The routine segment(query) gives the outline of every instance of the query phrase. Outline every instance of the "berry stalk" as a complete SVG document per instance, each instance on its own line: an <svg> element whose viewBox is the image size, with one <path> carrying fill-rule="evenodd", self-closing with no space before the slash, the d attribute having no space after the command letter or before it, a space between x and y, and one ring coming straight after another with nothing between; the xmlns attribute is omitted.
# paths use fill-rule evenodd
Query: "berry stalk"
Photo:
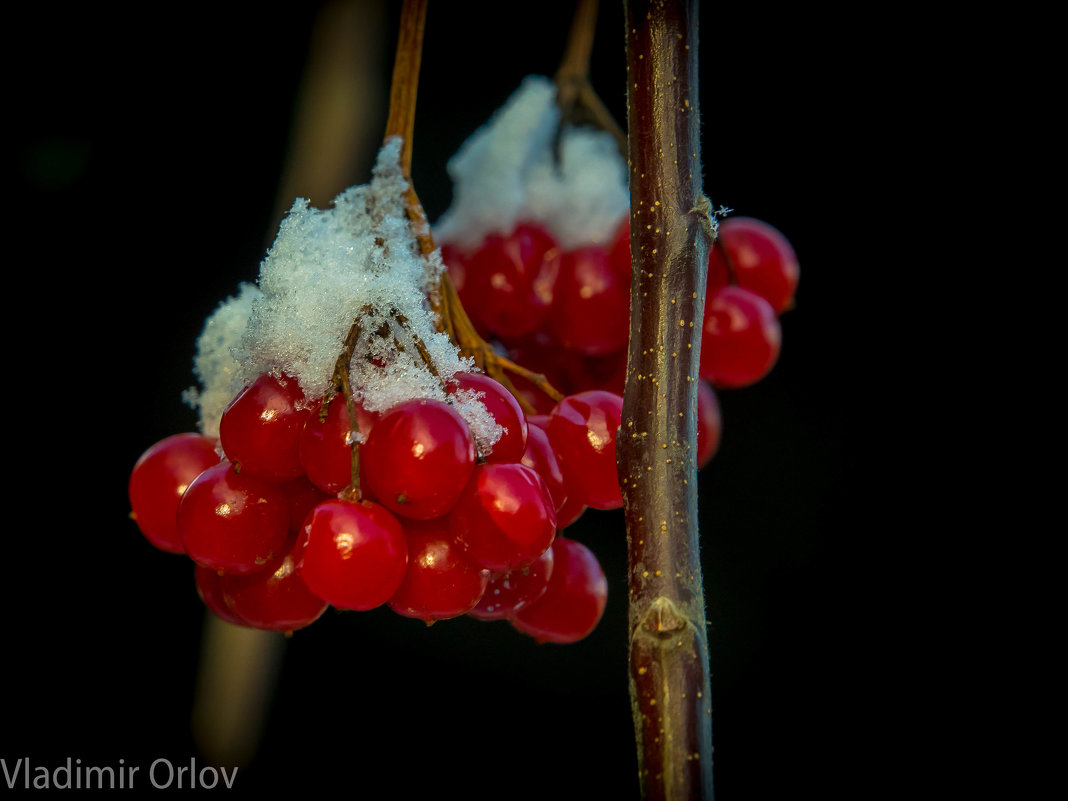
<svg viewBox="0 0 1068 801"><path fill-rule="evenodd" d="M626 157L627 148L626 135L595 91L589 77L590 66L597 21L599 4L598 0L579 0L569 31L568 41L554 80L557 90L557 104L561 111L561 119L554 142L554 151L559 159L559 149L563 128L567 125L587 125L611 133L615 139L622 155Z"/></svg>
<svg viewBox="0 0 1068 801"><path fill-rule="evenodd" d="M404 0L401 11L400 28L391 84L390 105L384 138L402 137L401 166L408 181L407 210L423 255L428 257L435 249L434 239L425 213L411 179L412 140L414 129L416 99L428 0ZM533 412L533 408L516 389L507 374L512 373L528 380L556 401L563 396L549 384L544 375L535 373L501 356L477 333L463 309L457 294L447 274L442 276L440 286L430 299L439 322L440 330L448 334L465 355L474 357L476 364L489 375L502 383L515 395L526 411Z"/></svg>
<svg viewBox="0 0 1068 801"><path fill-rule="evenodd" d="M402 141L400 163L405 176L408 180L407 205L408 213L423 255L429 255L435 248L426 214L412 184L410 172L413 150L413 138L417 92L428 0L404 0L400 18L398 40L391 82L389 109L386 125L385 140L397 135Z"/></svg>
<svg viewBox="0 0 1068 801"><path fill-rule="evenodd" d="M697 499L697 413L701 332L709 245L714 236L708 201L702 191L698 106L697 0L661 3L644 0L626 0L626 20L632 276L630 340L625 395L617 455L627 523L630 602L630 688L638 749L641 789L644 799L713 798L710 684L704 597L699 553Z"/></svg>

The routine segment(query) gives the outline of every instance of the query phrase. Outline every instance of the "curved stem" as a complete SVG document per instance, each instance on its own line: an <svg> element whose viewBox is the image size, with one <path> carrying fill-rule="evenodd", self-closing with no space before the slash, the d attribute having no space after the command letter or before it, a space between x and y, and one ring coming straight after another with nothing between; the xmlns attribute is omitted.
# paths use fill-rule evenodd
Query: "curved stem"
<svg viewBox="0 0 1068 801"><path fill-rule="evenodd" d="M697 1L627 0L626 9L632 277L630 341L622 423L617 448L628 535L630 654L630 683L643 797L650 799L712 799L712 752L709 663L698 535L696 450L698 373L708 250L713 231L709 203L702 193L698 114Z"/></svg>
<svg viewBox="0 0 1068 801"><path fill-rule="evenodd" d="M557 104L562 114L553 142L553 152L558 164L560 159L560 146L564 127L568 125L589 125L612 134L623 157L627 156L626 134L594 90L589 79L590 66L599 8L599 0L579 0L569 32L567 45L555 78Z"/></svg>
<svg viewBox="0 0 1068 801"><path fill-rule="evenodd" d="M516 388L508 373L521 377L537 388L555 402L562 400L564 395L552 385L544 374L534 372L500 355L478 333L463 307L455 288L446 273L442 278L441 292L444 315L449 320L452 339L458 346L462 354L472 358L477 366L508 389L526 413L533 414L538 410Z"/></svg>

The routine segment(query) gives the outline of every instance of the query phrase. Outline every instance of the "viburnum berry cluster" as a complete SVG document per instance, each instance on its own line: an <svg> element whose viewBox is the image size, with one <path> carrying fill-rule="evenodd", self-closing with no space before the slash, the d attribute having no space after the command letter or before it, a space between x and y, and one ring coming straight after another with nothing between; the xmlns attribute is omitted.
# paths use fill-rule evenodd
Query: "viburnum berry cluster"
<svg viewBox="0 0 1068 801"><path fill-rule="evenodd" d="M625 164L609 132L565 127L555 103L556 87L546 79L530 75L486 127L475 133L448 165L456 188L454 204L435 228L448 273L475 326L513 360L545 375L554 387L569 393L598 389L622 394L626 377L631 295L630 205ZM798 258L786 237L771 225L753 218L730 217L718 225L718 238L710 250L699 381L698 468L706 466L719 447L722 421L716 390L747 387L766 377L778 359L782 339L779 315L792 306L799 277ZM524 399L538 411L549 412L554 400L518 379L516 384Z"/></svg>
<svg viewBox="0 0 1068 801"><path fill-rule="evenodd" d="M245 284L206 321L194 368L202 384L186 396L200 414L200 432L168 437L142 455L129 478L132 514L150 543L193 559L197 588L207 607L229 623L289 632L311 624L329 608L362 611L387 605L400 615L429 622L466 615L482 620L504 620L540 641L571 642L589 635L604 612L608 583L595 555L582 543L559 534L588 510L622 507L615 448L626 371L631 275L629 202L624 165L614 142L601 131L566 129L558 162L551 148L560 122L550 81L530 77L489 126L474 135L451 164L457 200L436 228L441 251L421 252L403 200L407 183L398 162L400 142L387 140L370 185L349 189L326 213L295 202L263 264L257 285ZM710 260L699 385L696 466L708 465L720 444L721 414L715 389L748 386L766 375L777 359L781 337L777 316L791 306L798 279L797 259L783 234L757 219L731 218L722 223ZM527 368L497 381L464 355L454 323L503 362Z"/></svg>
<svg viewBox="0 0 1068 801"><path fill-rule="evenodd" d="M616 473L615 440L622 410L622 395L597 389L558 397L548 414L528 414L507 387L478 368L441 332L427 292L444 269L439 257L421 254L405 211L397 142L386 142L371 185L348 190L327 213L295 203L261 268L258 285L246 285L210 317L199 340L196 371L203 385L186 396L200 414L200 432L174 435L149 448L132 469L129 487L133 517L150 543L193 560L196 585L205 604L219 617L237 625L289 632L314 623L328 608L362 611L387 605L400 615L430 622L468 614L480 620L504 620L541 642L573 642L589 635L603 615L608 590L604 572L588 546L559 534L588 508L611 509L623 505Z"/></svg>

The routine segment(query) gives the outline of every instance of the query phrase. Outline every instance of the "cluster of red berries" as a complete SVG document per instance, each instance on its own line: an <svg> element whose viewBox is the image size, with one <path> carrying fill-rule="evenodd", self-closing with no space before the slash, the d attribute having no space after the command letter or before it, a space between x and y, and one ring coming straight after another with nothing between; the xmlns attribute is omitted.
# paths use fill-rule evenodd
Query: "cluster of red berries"
<svg viewBox="0 0 1068 801"><path fill-rule="evenodd" d="M416 398L374 414L339 393L325 403L307 401L297 380L265 373L236 396L221 417L218 441L196 433L172 435L146 451L133 468L128 487L133 516L146 538L164 551L187 554L196 565L196 585L205 604L220 617L238 625L289 632L311 624L329 608L364 611L386 604L401 615L430 622L466 614L481 620L503 619L539 641L574 642L594 630L606 606L607 582L597 559L583 543L558 535L588 507L608 510L623 505L616 474L615 441L622 411L622 396L599 390L568 395L547 414L527 417L504 385L481 373L457 373L445 387L449 399L462 390L475 392L503 433L487 454L479 454L470 427L449 401Z"/></svg>
<svg viewBox="0 0 1068 801"><path fill-rule="evenodd" d="M543 225L520 223L509 234L491 233L474 249L464 250L446 242L441 251L453 283L476 328L484 336L497 339L512 360L546 376L550 383L566 394L598 389L622 394L625 380L629 331L631 264L629 219L623 219L608 246L589 245L568 251L562 249ZM767 375L778 359L781 345L780 314L792 305L799 277L798 260L791 244L777 229L757 219L737 217L722 222L715 247L710 252L700 366L698 467L706 466L718 448L721 426L719 404L714 390L748 387ZM538 410L549 411L551 402L533 387L516 380L518 388Z"/></svg>

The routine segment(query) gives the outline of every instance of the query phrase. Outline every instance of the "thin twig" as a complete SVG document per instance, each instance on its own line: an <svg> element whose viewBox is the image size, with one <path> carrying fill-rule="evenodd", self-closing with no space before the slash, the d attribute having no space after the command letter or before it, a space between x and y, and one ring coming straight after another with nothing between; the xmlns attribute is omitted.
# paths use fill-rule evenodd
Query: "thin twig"
<svg viewBox="0 0 1068 801"><path fill-rule="evenodd" d="M343 498L359 501L362 496L360 485L360 466L359 443L355 435L358 431L358 419L350 379L351 360L361 334L361 318L369 312L368 308L364 307L351 325L340 353L335 363L331 386L323 400L323 409L327 408L339 391L342 395L345 403L350 425L351 477L350 484L338 495Z"/></svg>
<svg viewBox="0 0 1068 801"><path fill-rule="evenodd" d="M561 155L560 150L564 129L568 126L588 125L596 129L609 132L615 140L623 158L627 157L626 134L593 88L589 76L599 8L599 0L579 0L570 28L566 47L554 80L557 92L556 101L561 113L561 118L555 133L552 147L555 160L559 164Z"/></svg>
<svg viewBox="0 0 1068 801"><path fill-rule="evenodd" d="M400 162L402 171L409 184L406 194L407 211L423 256L429 256L435 249L430 226L411 179L411 170L416 102L428 0L404 0L401 11L399 35L391 83L390 104L384 139L400 137L402 141Z"/></svg>

